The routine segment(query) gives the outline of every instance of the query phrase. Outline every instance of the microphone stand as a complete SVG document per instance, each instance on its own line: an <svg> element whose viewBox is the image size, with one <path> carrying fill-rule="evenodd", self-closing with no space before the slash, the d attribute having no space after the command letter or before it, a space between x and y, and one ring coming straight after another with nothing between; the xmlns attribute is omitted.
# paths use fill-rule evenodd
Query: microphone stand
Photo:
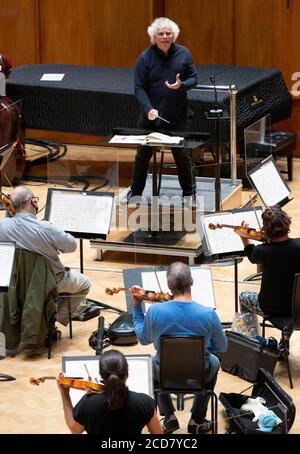
<svg viewBox="0 0 300 454"><path fill-rule="evenodd" d="M216 196L215 205L215 210L220 211L220 162L220 125L219 125L221 118L227 118L217 102L217 90L229 93L230 97L230 145L231 167L231 184L234 185L236 184L236 123L236 99L238 91L234 85L222 85L218 86L216 85L214 76L211 76L210 80L213 81L213 85L198 85L191 90L209 91L214 90L215 96L215 106L207 112L207 118L216 118L216 125L217 159L217 169L215 198ZM222 116L220 111L220 110L222 111Z"/></svg>
<svg viewBox="0 0 300 454"><path fill-rule="evenodd" d="M223 115L223 111L221 107L218 102L217 95L216 85L215 81L215 77L211 74L210 79L214 89L215 100L215 104L208 112L207 117L216 119L215 120L216 147L216 157L215 162L216 160L215 181L215 211L219 213L221 206L221 185L220 178L221 154L220 149L221 139L220 134L221 136L220 120Z"/></svg>

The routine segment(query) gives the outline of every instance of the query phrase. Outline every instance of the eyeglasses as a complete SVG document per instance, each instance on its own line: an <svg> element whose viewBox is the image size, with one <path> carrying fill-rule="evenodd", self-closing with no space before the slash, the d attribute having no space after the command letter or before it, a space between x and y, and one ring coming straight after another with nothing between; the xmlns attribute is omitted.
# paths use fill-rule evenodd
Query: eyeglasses
<svg viewBox="0 0 300 454"><path fill-rule="evenodd" d="M39 202L39 197L35 196L33 196L29 199L32 201Z"/></svg>

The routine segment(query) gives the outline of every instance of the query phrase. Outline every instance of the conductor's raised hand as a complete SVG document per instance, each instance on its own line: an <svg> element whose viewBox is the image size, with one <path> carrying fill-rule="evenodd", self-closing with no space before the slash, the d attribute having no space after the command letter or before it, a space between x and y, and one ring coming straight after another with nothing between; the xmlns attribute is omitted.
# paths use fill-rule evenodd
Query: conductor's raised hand
<svg viewBox="0 0 300 454"><path fill-rule="evenodd" d="M165 84L169 89L179 89L181 87L182 83L180 79L180 75L179 72L176 76L176 80L175 83L171 84L167 81L166 80Z"/></svg>
<svg viewBox="0 0 300 454"><path fill-rule="evenodd" d="M158 116L158 111L155 109L151 109L148 113L148 119L151 121L155 120Z"/></svg>

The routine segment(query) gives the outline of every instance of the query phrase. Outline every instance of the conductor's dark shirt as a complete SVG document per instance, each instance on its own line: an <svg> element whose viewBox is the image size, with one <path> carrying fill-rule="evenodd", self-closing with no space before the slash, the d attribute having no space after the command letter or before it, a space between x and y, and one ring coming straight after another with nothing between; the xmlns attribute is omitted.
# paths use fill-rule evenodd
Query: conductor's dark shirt
<svg viewBox="0 0 300 454"><path fill-rule="evenodd" d="M166 56L156 45L152 45L141 53L137 61L135 69L135 94L142 111L146 117L148 113L153 108L158 110L160 115L173 122L178 120L181 116L186 114L187 102L187 91L195 86L197 82L197 74L190 51L186 47L172 43L168 53ZM177 74L180 74L180 79L182 83L180 89L169 89L165 84L166 80L170 83L175 83Z"/></svg>
<svg viewBox="0 0 300 454"><path fill-rule="evenodd" d="M262 264L262 277L261 288L259 294L259 301L261 309L268 315L277 316L291 316L292 312L292 296L294 275L300 272L300 239L296 238L276 243L276 242L259 245L249 245L245 248L245 252L251 263Z"/></svg>

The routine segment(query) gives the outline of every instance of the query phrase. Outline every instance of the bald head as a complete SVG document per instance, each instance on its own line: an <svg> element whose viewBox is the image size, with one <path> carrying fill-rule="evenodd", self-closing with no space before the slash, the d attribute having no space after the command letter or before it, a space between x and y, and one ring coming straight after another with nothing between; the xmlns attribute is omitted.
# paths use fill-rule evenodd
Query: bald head
<svg viewBox="0 0 300 454"><path fill-rule="evenodd" d="M175 262L168 266L167 273L167 279L168 285L170 289L174 295L180 293L191 292L191 286L193 285L193 281L190 269L187 265L182 262Z"/></svg>
<svg viewBox="0 0 300 454"><path fill-rule="evenodd" d="M14 190L10 195L10 200L12 204L14 209L17 211L31 211L31 206L30 202L33 195L32 191L28 188L20 186L15 189Z"/></svg>

